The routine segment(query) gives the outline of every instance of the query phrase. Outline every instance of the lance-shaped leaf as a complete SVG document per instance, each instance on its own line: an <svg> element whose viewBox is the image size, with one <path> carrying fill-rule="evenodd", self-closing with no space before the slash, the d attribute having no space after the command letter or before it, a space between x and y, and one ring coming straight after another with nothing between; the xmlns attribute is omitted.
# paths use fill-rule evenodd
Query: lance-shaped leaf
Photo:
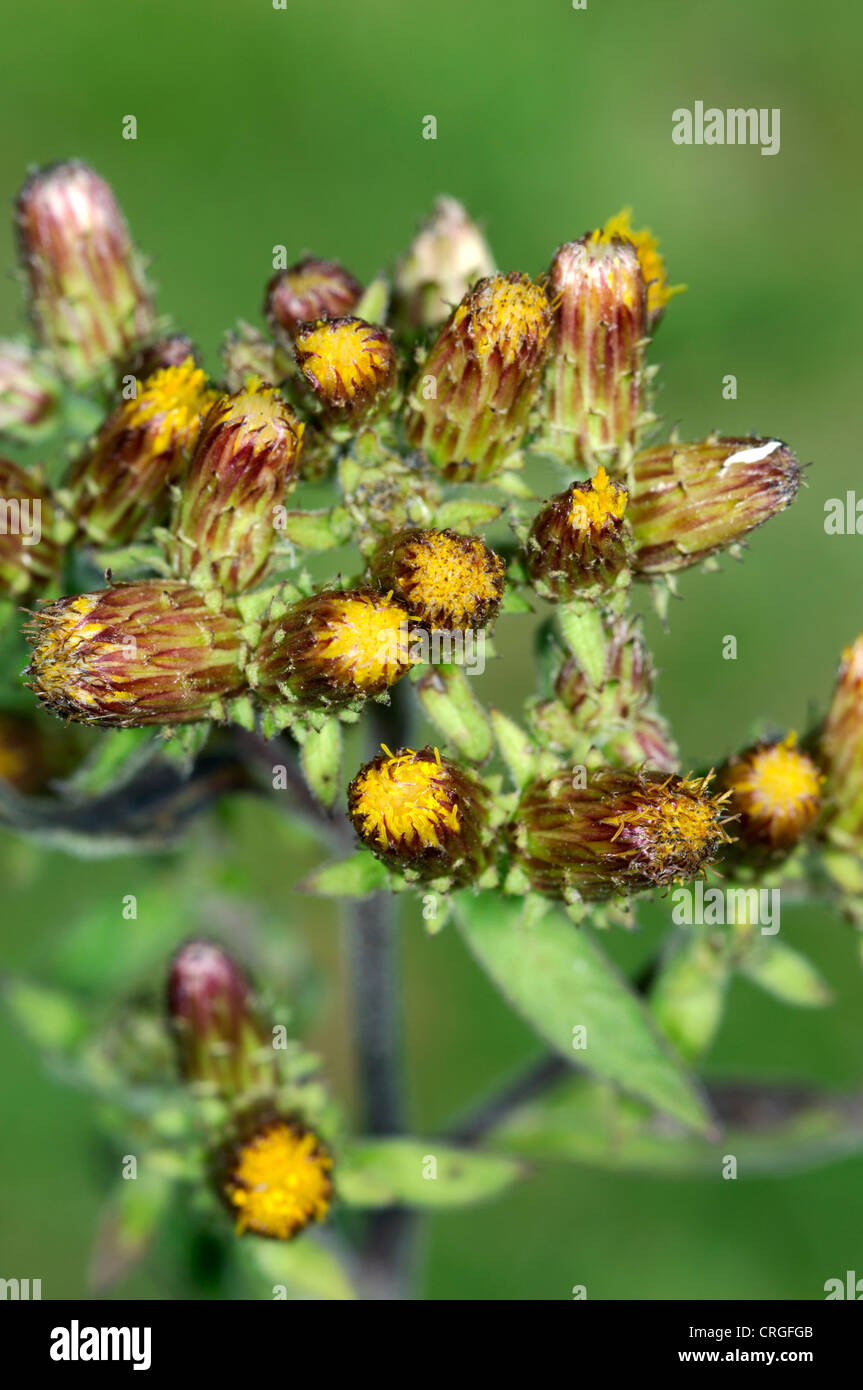
<svg viewBox="0 0 863 1390"><path fill-rule="evenodd" d="M338 1167L338 1194L348 1204L364 1207L378 1207L399 1204L423 1208L462 1206L493 1198L522 1176L522 1168L516 1161L497 1155L457 1149L433 1139L398 1138L355 1142L340 1156Z"/></svg>
<svg viewBox="0 0 863 1390"><path fill-rule="evenodd" d="M680 938L658 974L651 994L650 1005L659 1026L683 1057L690 1061L697 1059L707 1050L714 1038L721 1022L730 972L721 952L714 949L710 941L701 935L691 933Z"/></svg>
<svg viewBox="0 0 863 1390"><path fill-rule="evenodd" d="M306 1233L302 1238L289 1242L275 1241L247 1235L238 1245L237 1257L253 1287L254 1296L282 1300L350 1301L358 1297L338 1255L329 1244Z"/></svg>
<svg viewBox="0 0 863 1390"><path fill-rule="evenodd" d="M489 1146L533 1160L560 1160L603 1169L671 1177L684 1176L718 1178L730 1156L735 1159L739 1176L773 1176L815 1168L851 1155L863 1153L863 1105L859 1096L831 1096L791 1087L763 1087L750 1083L712 1088L711 1097L723 1132L714 1142L691 1135L609 1086L583 1077L567 1080L548 1094L518 1109L485 1139Z"/></svg>
<svg viewBox="0 0 863 1390"><path fill-rule="evenodd" d="M304 730L301 737L301 760L303 772L310 790L325 807L332 807L339 789L341 765L342 743L341 725L336 717L325 721L319 728Z"/></svg>
<svg viewBox="0 0 863 1390"><path fill-rule="evenodd" d="M146 1154L141 1157L136 1177L120 1181L108 1199L97 1228L90 1264L90 1285L96 1292L103 1292L123 1276L146 1253L167 1210L173 1187L170 1177L149 1165Z"/></svg>
<svg viewBox="0 0 863 1390"><path fill-rule="evenodd" d="M792 1005L814 1007L829 1004L832 996L826 984L814 966L805 956L780 941L759 938L738 968L745 977L781 1001Z"/></svg>
<svg viewBox="0 0 863 1390"><path fill-rule="evenodd" d="M470 761L483 762L490 755L493 745L492 729L486 711L473 692L464 671L454 664L425 667L416 683L417 694L426 713L449 744Z"/></svg>
<svg viewBox="0 0 863 1390"><path fill-rule="evenodd" d="M388 873L385 866L368 851L361 849L346 858L329 863L316 870L297 885L299 891L326 897L342 897L362 899L388 887Z"/></svg>
<svg viewBox="0 0 863 1390"><path fill-rule="evenodd" d="M489 892L472 895L465 891L457 899L457 916L469 948L513 1007L563 1056L597 1076L612 1081L632 1095L644 1100L693 1131L708 1132L712 1123L701 1094L679 1058L659 1036L645 1007L584 929L578 929L555 907L538 920L524 926L520 901Z"/></svg>

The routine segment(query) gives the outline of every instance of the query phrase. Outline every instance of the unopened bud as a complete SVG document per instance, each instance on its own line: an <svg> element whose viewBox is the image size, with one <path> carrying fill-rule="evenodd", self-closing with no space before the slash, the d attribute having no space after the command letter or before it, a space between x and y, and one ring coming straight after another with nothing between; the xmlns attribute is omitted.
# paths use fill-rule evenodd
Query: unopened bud
<svg viewBox="0 0 863 1390"><path fill-rule="evenodd" d="M45 359L45 354L35 352L25 344L4 340L0 344L0 432L28 442L39 437L39 432L51 426L56 419L61 387L58 379Z"/></svg>
<svg viewBox="0 0 863 1390"><path fill-rule="evenodd" d="M276 1081L276 1071L270 1037L254 1006L251 986L237 964L220 946L205 940L193 940L182 946L173 959L170 970L167 995L168 1014L176 1044L180 1070L186 1082L206 1084L221 1095L236 1095Z"/></svg>
<svg viewBox="0 0 863 1390"><path fill-rule="evenodd" d="M73 159L35 172L26 182L17 201L17 230L23 266L29 280L31 313L41 342L50 349L59 371L77 384L85 384L103 375L106 369L125 360L140 341L155 331L156 321L140 258L109 184L84 163Z"/></svg>
<svg viewBox="0 0 863 1390"><path fill-rule="evenodd" d="M801 469L790 448L776 440L712 436L706 440L689 444L673 442L640 452L634 460L628 515L634 538L633 568L642 575L672 572L693 565L726 548L734 547L746 534L792 504L800 483Z"/></svg>
<svg viewBox="0 0 863 1390"><path fill-rule="evenodd" d="M25 631L33 649L27 672L30 686L42 703L56 714L90 724L119 727L183 723L226 718L226 701L244 692L242 624L237 610L228 600L218 607L188 585L171 581L152 580L119 585L105 590L58 600L33 614Z"/></svg>
<svg viewBox="0 0 863 1390"><path fill-rule="evenodd" d="M392 592L405 606L415 620L427 629L464 630L479 631L496 618L503 597L505 564L480 538L446 530L425 530L408 527L382 543L371 559L370 570L384 590Z"/></svg>
<svg viewBox="0 0 863 1390"><path fill-rule="evenodd" d="M592 481L584 484L575 483L544 506L533 522L525 544L525 560L528 576L539 594L553 601L567 601L577 597L590 601L599 598L613 586L627 566L629 544L624 527L627 491L609 478L601 465Z"/></svg>
<svg viewBox="0 0 863 1390"><path fill-rule="evenodd" d="M362 296L362 286L346 269L336 262L307 256L286 270L277 273L268 284L264 308L264 312L273 330L288 339L294 339L300 326L323 319L338 319L350 314Z"/></svg>
<svg viewBox="0 0 863 1390"><path fill-rule="evenodd" d="M357 318L347 317L300 325L294 343L296 361L311 392L329 421L355 425L371 416L386 402L395 383L397 372L396 356L387 331Z"/></svg>
<svg viewBox="0 0 863 1390"><path fill-rule="evenodd" d="M457 200L444 196L436 200L430 217L421 227L406 253L397 265L394 278L395 312L399 325L408 330L436 328L446 320L452 310L480 279L495 274L495 265L487 243L480 230Z"/></svg>

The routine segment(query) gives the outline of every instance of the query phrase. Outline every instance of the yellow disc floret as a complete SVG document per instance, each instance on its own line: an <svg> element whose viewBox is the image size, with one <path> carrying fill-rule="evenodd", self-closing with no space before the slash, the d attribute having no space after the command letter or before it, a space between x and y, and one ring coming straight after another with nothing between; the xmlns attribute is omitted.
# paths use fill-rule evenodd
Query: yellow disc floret
<svg viewBox="0 0 863 1390"><path fill-rule="evenodd" d="M431 628L478 630L496 616L503 595L505 564L480 538L445 530L407 529L398 533L382 545L371 561L371 570L383 587L391 589L410 611L412 617Z"/></svg>
<svg viewBox="0 0 863 1390"><path fill-rule="evenodd" d="M304 376L316 395L325 406L342 411L370 404L392 385L395 375L395 356L389 337L384 330L355 317L346 317L300 326L295 339L295 356Z"/></svg>
<svg viewBox="0 0 863 1390"><path fill-rule="evenodd" d="M658 241L647 228L636 230L631 227L632 209L626 208L609 219L597 235L606 242L615 238L629 242L635 247L648 293L648 312L652 320L658 318L672 297L685 289L685 285L669 286L663 259L659 252Z"/></svg>
<svg viewBox="0 0 863 1390"><path fill-rule="evenodd" d="M159 453L168 448L174 440L180 439L190 448L198 432L202 416L216 400L216 393L207 389L205 373L197 367L191 355L182 365L162 369L154 373L143 382L141 392L134 401L130 401L125 409L124 427L133 428L154 424L154 432L150 446L152 453Z"/></svg>
<svg viewBox="0 0 863 1390"><path fill-rule="evenodd" d="M384 595L377 602L368 595L358 594L332 600L326 625L319 631L316 654L317 658L332 665L333 674L338 677L350 677L358 688L367 689L390 685L400 678L406 668L406 642L408 615L403 607Z"/></svg>
<svg viewBox="0 0 863 1390"><path fill-rule="evenodd" d="M797 748L796 734L792 733L782 742L757 745L730 763L723 776L723 783L729 790L734 811L739 815L744 838L762 842L773 848L790 848L812 827L820 810L823 776L810 758Z"/></svg>
<svg viewBox="0 0 863 1390"><path fill-rule="evenodd" d="M352 808L355 820L360 821L362 837L388 849L414 846L441 848L444 830L457 832L459 828L459 810L453 803L450 782L437 750L431 761L409 749L394 755L384 746L384 761L375 760L359 775L353 787Z"/></svg>
<svg viewBox="0 0 863 1390"><path fill-rule="evenodd" d="M626 489L611 480L604 467L600 466L590 485L573 489L570 495L569 524L579 532L601 532L616 525L624 516L628 495Z"/></svg>
<svg viewBox="0 0 863 1390"><path fill-rule="evenodd" d="M720 843L729 839L722 826L722 812L729 793L712 798L706 794L712 774L700 778L669 778L634 792L633 805L605 819L604 823L614 827L612 843L625 836L625 854L649 860L651 871L657 883L681 880L692 876Z"/></svg>
<svg viewBox="0 0 863 1390"><path fill-rule="evenodd" d="M236 1216L236 1230L284 1240L290 1239L311 1222L323 1220L329 1208L332 1194L331 1170L333 1161L314 1133L290 1120L276 1120L262 1127L237 1148L225 1187L225 1198Z"/></svg>
<svg viewBox="0 0 863 1390"><path fill-rule="evenodd" d="M48 703L59 706L71 704L87 708L99 703L92 684L93 665L101 655L123 654L122 644L114 640L99 641L106 625L101 621L87 622L87 618L98 606L98 595L80 595L56 610L56 616L46 617L32 654L31 665L39 695ZM115 686L110 693L111 701L126 702L135 698L131 692Z"/></svg>
<svg viewBox="0 0 863 1390"><path fill-rule="evenodd" d="M496 348L507 366L514 362L527 350L534 351L543 347L550 333L551 321L549 301L543 287L534 283L528 276L513 274L508 276L498 275L484 279L465 297L454 313L453 323L456 327L464 325L469 328L477 355L482 359Z"/></svg>

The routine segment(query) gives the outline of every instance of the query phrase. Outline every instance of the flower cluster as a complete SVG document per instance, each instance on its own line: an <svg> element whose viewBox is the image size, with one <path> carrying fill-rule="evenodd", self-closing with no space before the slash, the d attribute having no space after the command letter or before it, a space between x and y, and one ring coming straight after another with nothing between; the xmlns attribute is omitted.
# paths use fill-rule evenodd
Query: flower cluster
<svg viewBox="0 0 863 1390"><path fill-rule="evenodd" d="M673 294L655 239L625 212L559 246L539 275L498 271L483 235L454 200L441 199L387 279L365 285L337 261L310 255L275 273L264 291L264 328L241 324L225 337L222 374L206 375L193 342L158 320L139 256L110 188L78 161L34 173L20 194L16 221L36 341L0 347L1 419L9 434L40 439L60 402L87 389L103 414L49 481L5 460L0 475L7 511L41 508L40 535L7 526L0 539L0 583L9 598L36 600L25 629L33 650L25 678L44 707L70 720L106 727L238 724L269 736L288 728L302 749L313 792L335 798L340 785L338 722L356 722L369 701L387 704L406 676L441 744L379 752L349 781L346 811L363 846L385 866L391 888L426 882L446 890L495 882L504 891L589 903L689 880L719 862L749 868L789 858L804 841L856 852L860 822L854 697L843 695L857 668L848 656L835 706L821 734L765 740L729 759L716 775L683 776L672 735L657 706L652 663L628 604L633 583L648 582L661 609L678 570L740 550L744 537L792 503L802 474L792 450L778 439L741 436L657 442L651 344ZM487 713L457 662L459 641L495 655L491 630L501 612L528 611L541 603L551 609L541 633L543 683L518 724ZM65 576L91 565L110 569L104 585L64 594ZM341 550L328 579L313 581L307 557ZM536 494L536 463L561 480L552 497ZM329 506L303 506L310 486L325 487ZM286 1154L289 1132L274 1131L273 1145Z"/></svg>

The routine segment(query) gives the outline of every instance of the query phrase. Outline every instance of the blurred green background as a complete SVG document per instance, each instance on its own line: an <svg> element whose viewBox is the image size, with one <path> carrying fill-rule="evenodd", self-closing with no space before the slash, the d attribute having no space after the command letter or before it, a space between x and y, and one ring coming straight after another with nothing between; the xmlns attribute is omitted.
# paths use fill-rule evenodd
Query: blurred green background
<svg viewBox="0 0 863 1390"><path fill-rule="evenodd" d="M863 17L847 4L767 0L681 5L678 0L592 0L579 12L566 0L288 3L279 11L267 0L88 0L86 7L8 8L0 70L0 186L11 201L28 165L77 154L112 181L159 286L159 305L214 358L223 331L240 316L256 322L274 244L340 258L365 279L402 249L438 191L457 195L485 225L500 266L540 272L559 244L627 205L660 236L672 279L690 288L674 301L655 343L664 418L686 437L752 430L787 440L811 469L794 509L754 536L745 563L724 562L722 575L685 574L667 635L649 618L664 702L689 765L716 762L746 739L759 716L799 729L828 696L840 650L860 629L861 538L824 535L823 502L858 486L863 278L852 269L861 209L859 56ZM825 1279L862 1266L863 1158L790 1179L671 1183L551 1167L492 1206L432 1218L424 1248L423 1296L432 1299L568 1299L572 1284L586 1284L589 1298L820 1298ZM270 949L300 934L326 978L321 1013L310 1033L341 1095L351 1096L349 1024L335 912L293 894L290 886L319 852L287 831L274 812L246 803L194 830L179 862L130 858L88 864L5 838L0 853L3 890L2 968L38 974L82 916L100 914L147 960L148 898L235 836L237 877L252 884L271 915ZM92 1229L104 1190L89 1102L44 1073L33 1051L2 1021L0 1154L1 1275L42 1277L44 1297L84 1296ZM450 930L428 940L411 908L402 931L413 1128L429 1132L539 1049L498 999ZM814 956L839 999L822 1013L794 1012L735 982L723 1028L708 1061L709 1074L798 1079L851 1088L863 1080L863 981L849 932L827 908L784 913L785 938ZM781 108L781 153L769 159L756 148L678 147L671 143L671 111L700 99L707 105ZM501 659L483 676L482 696L512 709L529 690L530 620L507 618L497 628ZM174 1297L167 1264L158 1254L116 1289L117 1296ZM20 290L12 275L0 284L0 332L22 327ZM617 958L632 965L653 939L615 942ZM14 264L10 221L0 228L0 260ZM139 894L138 922L121 920L121 897ZM722 400L722 377L737 376L738 400ZM722 660L724 635L737 636L738 660ZM137 141L120 138L125 115L138 118ZM438 118L437 141L421 138L426 114Z"/></svg>

